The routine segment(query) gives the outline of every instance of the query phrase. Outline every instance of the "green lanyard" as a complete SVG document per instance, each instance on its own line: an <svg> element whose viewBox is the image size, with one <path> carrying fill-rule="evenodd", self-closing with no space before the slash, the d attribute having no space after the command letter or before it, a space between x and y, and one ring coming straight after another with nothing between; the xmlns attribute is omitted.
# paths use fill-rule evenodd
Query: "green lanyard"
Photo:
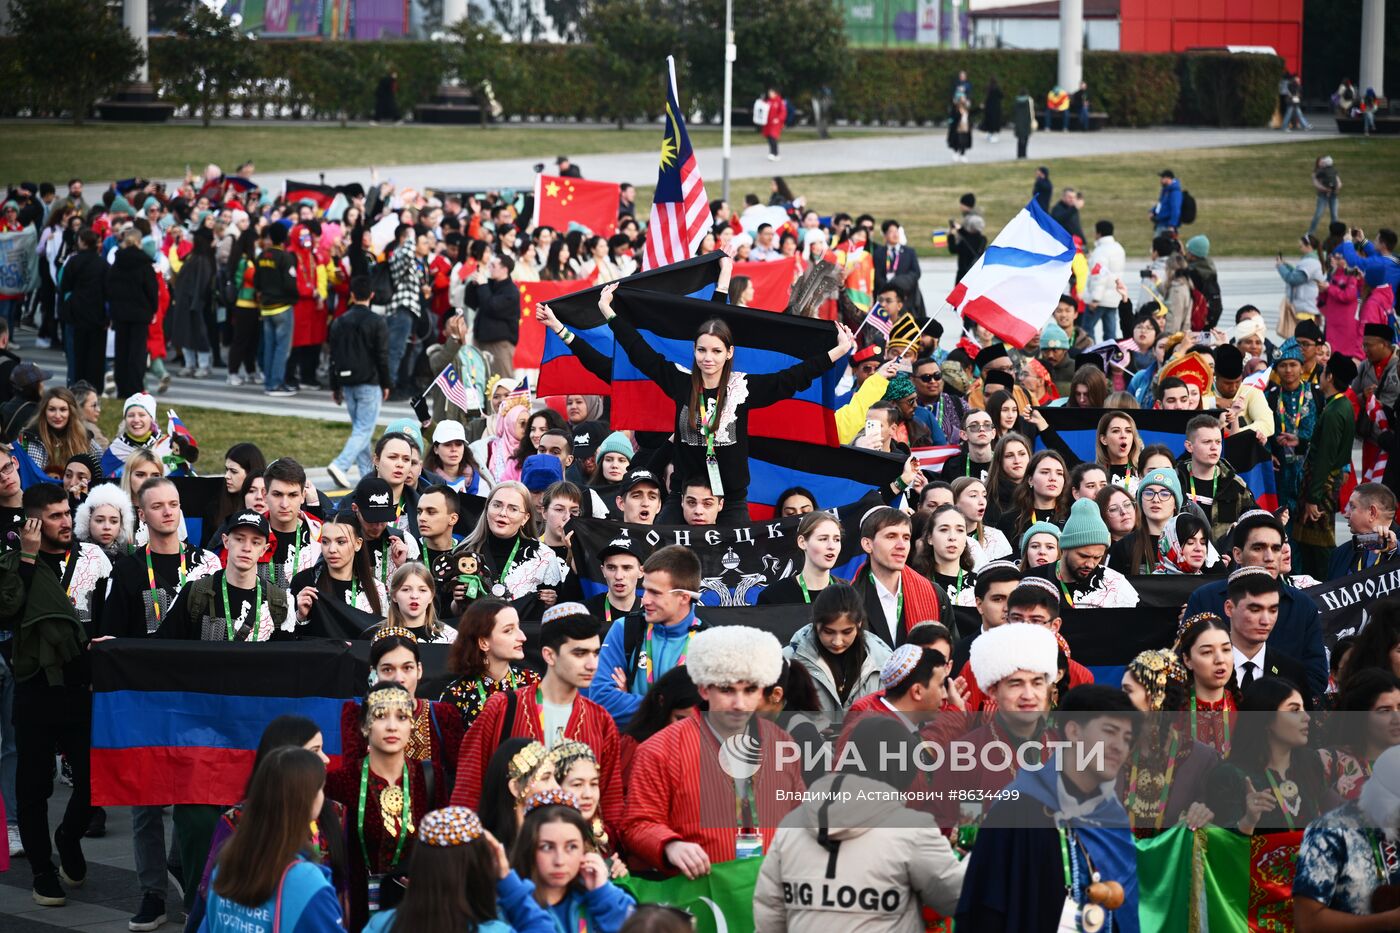
<svg viewBox="0 0 1400 933"><path fill-rule="evenodd" d="M228 641L233 642L236 634L231 615L227 578L226 572L221 580L223 607ZM248 641L258 641L257 635L260 622L260 614L262 602L261 585L260 581L255 578L255 599L253 609L252 622Z"/></svg>
<svg viewBox="0 0 1400 933"><path fill-rule="evenodd" d="M294 532L294 540L291 565L289 570L287 571L286 578L289 584L291 578L299 571L299 558L302 545L302 526L299 520Z"/></svg>
<svg viewBox="0 0 1400 933"><path fill-rule="evenodd" d="M514 670L510 669L506 677L502 679L501 683L505 685L500 692L517 689L520 684ZM478 699L478 712L483 709L487 698L481 678L476 681L476 692Z"/></svg>
<svg viewBox="0 0 1400 933"><path fill-rule="evenodd" d="M1377 872L1378 879L1381 884L1389 884L1390 873L1379 839L1379 834L1373 830L1367 830L1366 834L1371 846Z"/></svg>
<svg viewBox="0 0 1400 933"><path fill-rule="evenodd" d="M724 491L715 450L715 440L720 413L717 400L704 402L700 427L705 440L706 467L712 490L716 497L724 496Z"/></svg>
<svg viewBox="0 0 1400 933"><path fill-rule="evenodd" d="M650 686L654 681L656 669L660 660L653 652L653 642L654 624L649 622L646 631L644 652L647 660L646 682ZM677 660L675 666L679 667L685 665L689 647L696 634L701 623L697 615L689 628L687 637L686 646Z"/></svg>
<svg viewBox="0 0 1400 933"><path fill-rule="evenodd" d="M521 538L518 534L499 577L504 580L512 568L519 548L521 543Z"/></svg>
<svg viewBox="0 0 1400 933"><path fill-rule="evenodd" d="M365 840L364 829L366 802L369 780L369 761L367 756L363 762L357 814L357 826L361 850L367 872L373 874L372 865ZM407 760L405 760L403 778L404 811L401 815L398 838L393 860L389 867L398 864L405 844L411 819L411 788Z"/></svg>
<svg viewBox="0 0 1400 933"><path fill-rule="evenodd" d="M1222 710L1223 736L1223 746L1222 753L1227 754L1230 748L1230 732L1229 705L1227 700ZM1194 742L1197 737L1197 697L1193 690L1191 701L1191 737Z"/></svg>
<svg viewBox="0 0 1400 933"><path fill-rule="evenodd" d="M1288 811L1282 794L1278 784L1275 779L1271 768L1266 768L1265 773L1276 801L1277 800L1282 811L1289 831L1293 831L1295 827L1292 815ZM1299 805L1301 810L1301 788L1299 791Z"/></svg>
<svg viewBox="0 0 1400 933"><path fill-rule="evenodd" d="M389 569L390 564L389 547L389 536L386 531L381 544L381 568L382 581L387 588L390 576Z"/></svg>
<svg viewBox="0 0 1400 933"><path fill-rule="evenodd" d="M799 586L803 596L804 604L811 604L811 598L807 585L801 571L797 576Z"/></svg>
<svg viewBox="0 0 1400 933"><path fill-rule="evenodd" d="M1210 497L1213 505L1215 503L1219 471L1218 466L1213 468L1213 473L1211 481L1211 493ZM1190 474L1190 492L1193 504L1197 499L1195 480L1194 474Z"/></svg>
<svg viewBox="0 0 1400 933"><path fill-rule="evenodd" d="M352 567L352 575L350 583L350 589L349 594L350 598L349 603L352 607L356 606L359 593L359 588L358 579Z"/></svg>

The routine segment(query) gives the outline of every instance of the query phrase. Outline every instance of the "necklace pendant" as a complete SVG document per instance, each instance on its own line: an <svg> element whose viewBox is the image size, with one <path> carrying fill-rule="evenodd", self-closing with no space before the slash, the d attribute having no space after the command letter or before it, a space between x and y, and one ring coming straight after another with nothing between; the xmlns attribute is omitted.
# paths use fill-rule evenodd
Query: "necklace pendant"
<svg viewBox="0 0 1400 933"><path fill-rule="evenodd" d="M1283 797L1291 799L1300 796L1300 791L1298 786L1293 780L1286 780L1279 786L1280 793Z"/></svg>

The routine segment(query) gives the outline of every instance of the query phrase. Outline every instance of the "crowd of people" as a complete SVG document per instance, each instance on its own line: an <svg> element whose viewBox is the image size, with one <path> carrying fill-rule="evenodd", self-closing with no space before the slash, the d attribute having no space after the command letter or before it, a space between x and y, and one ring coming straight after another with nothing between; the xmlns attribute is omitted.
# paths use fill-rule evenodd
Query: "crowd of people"
<svg viewBox="0 0 1400 933"><path fill-rule="evenodd" d="M1400 598L1376 600L1361 631L1332 640L1306 587L1397 564L1396 233L1336 228L1278 265L1292 304L1285 336L1246 304L1227 323L1208 236L1181 237L1181 184L1164 170L1150 257L1134 289L1111 219L1081 229L1082 196L1036 173L1046 212L1083 244L1061 298L1036 341L1015 348L975 323L950 349L919 296L919 260L897 221L816 213L775 180L769 203L715 204L700 252L722 251L711 301L744 304L736 261L800 257L787 314L831 319L830 346L773 373L736 369L736 334L718 317L697 328L689 369L671 363L618 305L645 238L625 187L613 238L529 227L512 201L349 185L321 204L259 192L251 164L171 186L133 179L87 203L82 185L16 187L0 229L35 225L45 260L41 286L0 313L0 414L10 446L0 448L0 777L12 855L28 858L34 902L57 909L88 875L81 839L106 833L106 812L91 806L91 644L109 639L277 643L352 635L367 642L372 687L344 707L334 768L322 724L291 715L266 723L242 801L174 805L175 850L167 851L162 800L132 809L133 853L142 901L129 929L153 930L185 913L190 930L688 930L683 910L638 903L626 879L709 875L719 863L762 857L750 918L757 930L920 930L952 919L960 931L1142 930L1134 842L1182 823L1248 835L1304 830L1293 887L1297 930L1380 929L1400 925L1394 907L1358 926L1376 891L1398 883ZM791 397L835 368L840 441L908 458L858 522L860 566L840 580L844 506L796 486L775 496L774 518L792 521L802 563L761 590L760 606L807 606L808 622L784 644L762 627L707 624L697 552L625 533L585 560L570 524L582 516L647 527L749 525L751 413ZM194 474L197 427L157 423L169 356L197 379L226 364L229 384L257 377L273 397L325 386L351 409L351 437L328 467L335 491L308 482L307 465L247 441L226 450L218 511L194 541L175 477ZM518 283L538 278L602 285L596 309L626 359L667 401L671 432L616 431L604 396L534 397L513 363L522 313ZM1148 575L1197 576L1173 638L1132 657L1120 679L1096 684L1067 618L1141 605L1136 580ZM1095 457L1076 462L1037 440L1054 406L1094 411ZM1010 750L935 793L920 756L966 742ZM1237 437L1263 449L1278 493L1268 510L1222 454ZM534 314L590 372L611 378L609 363L545 303ZM22 323L68 353L61 377L23 360L13 339ZM1137 412L1184 411L1183 450L1143 441ZM965 195L951 252L986 249L975 195ZM449 680L425 696L424 645L449 645ZM57 753L72 790L53 834L48 820ZM380 402L397 394L417 409L375 437ZM103 395L125 399L115 438L96 428ZM444 368L473 396L422 399ZM1306 712L1357 713L1309 733ZM750 229L743 217L753 207L786 215ZM917 324L902 341L867 320ZM940 467L922 466L923 448L945 448ZM167 897L167 872L182 880L179 905Z"/></svg>

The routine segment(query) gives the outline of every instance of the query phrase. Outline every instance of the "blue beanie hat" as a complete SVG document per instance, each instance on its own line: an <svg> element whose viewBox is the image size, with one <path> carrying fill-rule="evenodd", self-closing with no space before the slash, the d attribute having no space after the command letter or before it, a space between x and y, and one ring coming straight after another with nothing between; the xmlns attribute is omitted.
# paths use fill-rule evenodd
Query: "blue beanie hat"
<svg viewBox="0 0 1400 933"><path fill-rule="evenodd" d="M1175 470L1159 467L1148 472L1142 479L1137 489L1136 498L1141 507L1143 493L1150 486L1160 486L1169 490L1172 494L1177 507L1181 507L1182 495L1180 480Z"/></svg>
<svg viewBox="0 0 1400 933"><path fill-rule="evenodd" d="M624 455L630 462L634 457L634 451L631 442L623 431L614 431L606 437L596 450L596 458L600 462L605 454L614 453Z"/></svg>
<svg viewBox="0 0 1400 933"><path fill-rule="evenodd" d="M562 465L558 457L546 454L535 454L526 458L522 469L521 482L533 493L540 493L554 483L564 479Z"/></svg>
<svg viewBox="0 0 1400 933"><path fill-rule="evenodd" d="M1083 498L1075 501L1070 511L1070 515L1060 534L1061 549L1066 550L1095 545L1108 546L1111 542L1110 531L1101 516L1097 503L1092 498Z"/></svg>
<svg viewBox="0 0 1400 933"><path fill-rule="evenodd" d="M1199 234L1188 239L1186 246L1186 251L1195 256L1202 258L1208 258L1210 249L1210 242L1207 236Z"/></svg>

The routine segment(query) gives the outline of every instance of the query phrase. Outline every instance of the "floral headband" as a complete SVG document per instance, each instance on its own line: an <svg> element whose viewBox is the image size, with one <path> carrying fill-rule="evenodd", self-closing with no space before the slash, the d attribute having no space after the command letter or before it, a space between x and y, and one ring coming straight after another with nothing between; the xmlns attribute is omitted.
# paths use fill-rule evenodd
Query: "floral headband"
<svg viewBox="0 0 1400 933"><path fill-rule="evenodd" d="M524 811L527 815L533 810L543 806L556 805L566 806L578 811L578 803L574 794L561 788L549 788L529 795L524 802Z"/></svg>
<svg viewBox="0 0 1400 933"><path fill-rule="evenodd" d="M475 812L465 806L450 806L427 813L418 824L416 838L418 843L441 848L453 847L467 844L484 836L483 824Z"/></svg>
<svg viewBox="0 0 1400 933"><path fill-rule="evenodd" d="M1214 620L1223 624L1223 618L1217 614L1206 612L1183 618L1178 627L1172 653L1179 655L1185 634L1193 627L1208 620Z"/></svg>
<svg viewBox="0 0 1400 933"><path fill-rule="evenodd" d="M392 637L399 637L407 639L412 642L417 643L418 639L409 629L399 626L389 626L376 631L371 640L371 645L375 644L384 639Z"/></svg>

